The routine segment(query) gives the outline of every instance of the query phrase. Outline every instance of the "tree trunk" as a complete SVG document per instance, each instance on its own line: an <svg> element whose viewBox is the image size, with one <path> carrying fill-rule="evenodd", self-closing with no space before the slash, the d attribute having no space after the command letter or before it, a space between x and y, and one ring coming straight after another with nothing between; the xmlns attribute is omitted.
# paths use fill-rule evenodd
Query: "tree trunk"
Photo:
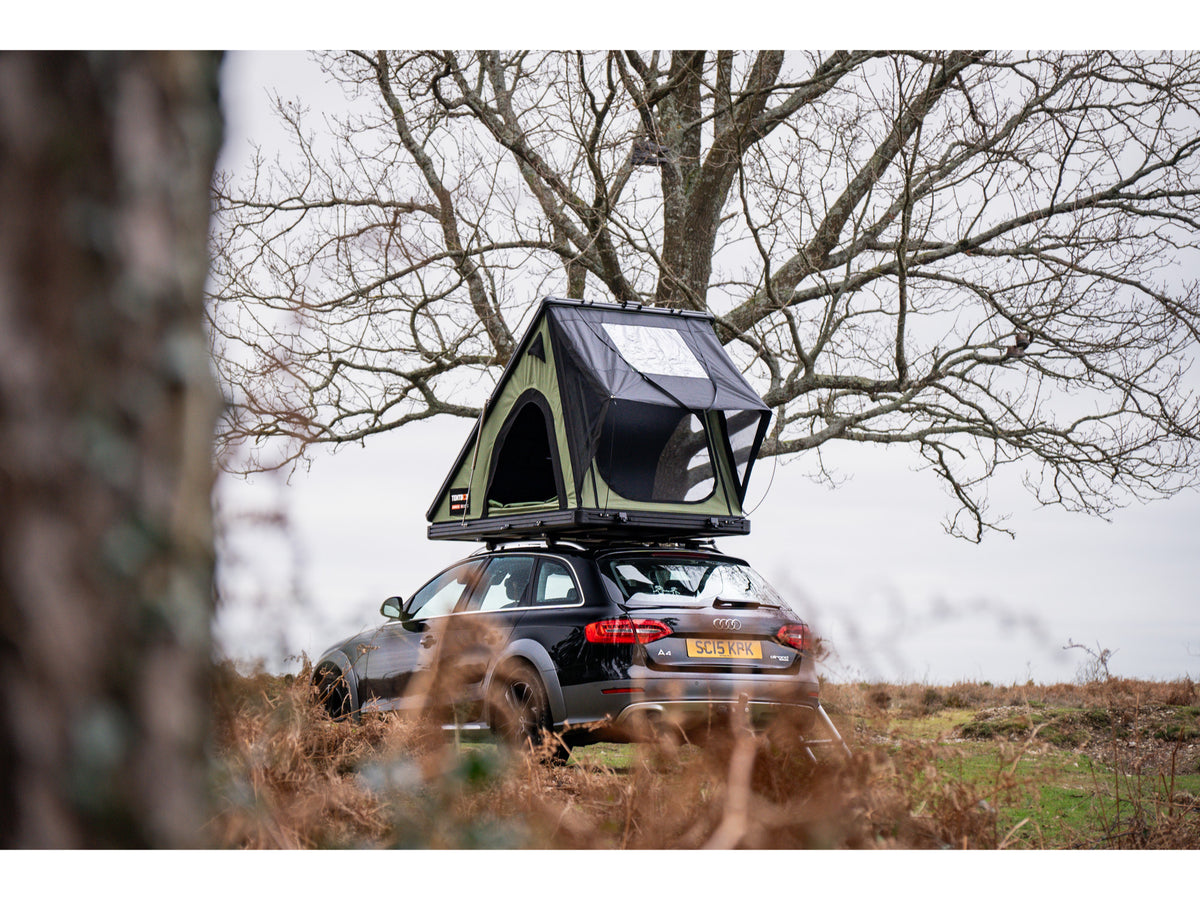
<svg viewBox="0 0 1200 900"><path fill-rule="evenodd" d="M212 432L217 406L202 323L211 178L222 129L217 95L218 55L189 53L0 53L0 511L0 846L33 848L190 847L203 845L213 552L211 534Z"/></svg>
<svg viewBox="0 0 1200 900"><path fill-rule="evenodd" d="M689 215L691 198L696 186L701 166L701 93L704 53L700 51L675 51L668 79L680 86L663 101L659 118L661 133L657 136L670 150L671 161L661 169L664 210L662 264L655 299L656 305L682 308L703 309L710 266L703 266L703 282L697 276L695 261L707 251L710 257L715 224Z"/></svg>

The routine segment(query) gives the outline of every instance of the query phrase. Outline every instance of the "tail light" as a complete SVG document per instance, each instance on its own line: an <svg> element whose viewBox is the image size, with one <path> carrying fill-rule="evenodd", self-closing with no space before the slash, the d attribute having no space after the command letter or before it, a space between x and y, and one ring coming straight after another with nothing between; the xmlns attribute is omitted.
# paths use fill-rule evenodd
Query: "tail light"
<svg viewBox="0 0 1200 900"><path fill-rule="evenodd" d="M775 636L776 640L780 643L789 646L802 652L808 652L812 647L812 635L808 625L802 624L786 624L780 627Z"/></svg>
<svg viewBox="0 0 1200 900"><path fill-rule="evenodd" d="M585 628L586 641L593 643L626 644L646 644L672 634L672 628L661 621L645 619L632 619L623 618L602 620L588 624Z"/></svg>

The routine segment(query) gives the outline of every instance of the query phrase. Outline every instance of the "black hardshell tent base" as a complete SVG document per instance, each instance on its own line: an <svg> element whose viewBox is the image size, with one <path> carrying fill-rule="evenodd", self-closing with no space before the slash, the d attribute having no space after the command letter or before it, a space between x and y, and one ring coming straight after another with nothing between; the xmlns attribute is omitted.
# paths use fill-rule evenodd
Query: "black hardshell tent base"
<svg viewBox="0 0 1200 900"><path fill-rule="evenodd" d="M589 538L599 533L611 540L630 539L653 541L743 535L750 533L750 520L742 516L713 516L633 511L608 511L596 509L570 509L430 524L428 531L429 539L476 541L502 541L533 537L552 539Z"/></svg>

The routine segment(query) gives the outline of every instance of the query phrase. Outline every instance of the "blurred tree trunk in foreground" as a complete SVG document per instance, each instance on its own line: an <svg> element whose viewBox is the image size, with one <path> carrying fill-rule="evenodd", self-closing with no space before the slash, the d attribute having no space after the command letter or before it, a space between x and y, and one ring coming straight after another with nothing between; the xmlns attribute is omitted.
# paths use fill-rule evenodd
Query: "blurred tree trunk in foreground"
<svg viewBox="0 0 1200 900"><path fill-rule="evenodd" d="M202 844L212 590L211 437L217 409L202 324L210 182L222 131L217 92L219 55L187 53L0 53L0 776L0 847L192 847Z"/></svg>

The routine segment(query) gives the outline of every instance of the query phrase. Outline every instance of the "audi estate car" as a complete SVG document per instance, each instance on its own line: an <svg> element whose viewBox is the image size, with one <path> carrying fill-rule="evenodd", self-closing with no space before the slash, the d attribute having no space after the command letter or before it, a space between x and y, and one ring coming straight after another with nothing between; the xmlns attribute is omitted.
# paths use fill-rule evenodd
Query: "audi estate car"
<svg viewBox="0 0 1200 900"><path fill-rule="evenodd" d="M600 741L634 741L649 727L677 729L685 735L727 720L735 711L758 723L785 711L809 725L820 711L812 634L797 612L745 561L699 546L625 546L553 543L482 550L446 569L406 599L392 597L382 604L383 622L331 647L318 659L313 675L322 701L334 717L356 716L364 711L437 709L458 728L491 730L511 741L564 754L569 747Z"/></svg>

